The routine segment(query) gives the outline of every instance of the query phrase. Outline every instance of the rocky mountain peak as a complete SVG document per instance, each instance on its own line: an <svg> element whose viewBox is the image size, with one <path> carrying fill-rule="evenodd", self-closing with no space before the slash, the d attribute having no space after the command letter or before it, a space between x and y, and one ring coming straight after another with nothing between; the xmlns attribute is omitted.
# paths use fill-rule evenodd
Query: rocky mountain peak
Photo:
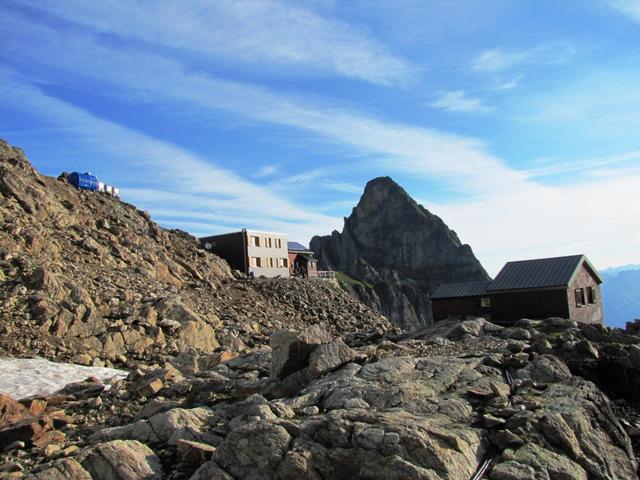
<svg viewBox="0 0 640 480"><path fill-rule="evenodd" d="M403 328L410 329L421 327L430 322L431 318L428 296L441 283L472 280L488 280L488 275L474 255L470 246L461 243L456 233L447 226L443 220L420 205L399 185L389 177L379 177L369 181L359 202L345 222L342 233L335 232L330 236L312 238L311 248L318 254L321 268L333 269L342 272L352 279L344 285L361 300L382 312Z"/></svg>
<svg viewBox="0 0 640 480"><path fill-rule="evenodd" d="M383 176L381 177L377 177L367 182L360 202L378 202L386 200L401 201L405 201L409 203L415 203L415 202L404 189L389 176Z"/></svg>
<svg viewBox="0 0 640 480"><path fill-rule="evenodd" d="M401 214L406 220L419 221L421 215L428 212L421 207L404 189L391 178L387 176L385 177L378 177L369 181L365 187L363 194L359 202L352 212L351 219L359 218L380 217L382 219L391 221L396 215Z"/></svg>

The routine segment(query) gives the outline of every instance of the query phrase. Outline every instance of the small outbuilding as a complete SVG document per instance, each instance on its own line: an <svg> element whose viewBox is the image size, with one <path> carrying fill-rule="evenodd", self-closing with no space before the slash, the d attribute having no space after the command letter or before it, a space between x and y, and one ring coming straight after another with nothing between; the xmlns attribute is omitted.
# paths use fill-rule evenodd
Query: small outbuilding
<svg viewBox="0 0 640 480"><path fill-rule="evenodd" d="M583 323L601 323L603 318L600 285L602 280L597 271L584 255L567 256L508 262L491 282L473 282L440 285L431 296L433 320L440 320L456 316L481 315L490 318L493 322L507 324L521 318L542 319L552 317L570 318Z"/></svg>
<svg viewBox="0 0 640 480"><path fill-rule="evenodd" d="M314 252L298 242L288 242L288 248L289 268L291 276L308 277L317 277L317 260L314 256Z"/></svg>

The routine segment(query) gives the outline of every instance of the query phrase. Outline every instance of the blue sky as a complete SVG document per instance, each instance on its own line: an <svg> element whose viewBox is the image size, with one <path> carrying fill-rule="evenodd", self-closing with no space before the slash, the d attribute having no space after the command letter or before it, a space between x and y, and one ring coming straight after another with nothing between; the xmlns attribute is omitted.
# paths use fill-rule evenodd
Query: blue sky
<svg viewBox="0 0 640 480"><path fill-rule="evenodd" d="M121 189L123 198L148 211L161 225L203 235L245 227L289 233L290 239L306 242L314 235L340 229L369 179L387 174L458 233L493 275L507 260L584 253L600 268L640 262L640 0L581 1L349 0L270 1L237 0L154 2L61 0L54 2L3 0L0 6L0 136L24 149L34 165L46 174L57 175L61 171L88 170Z"/></svg>

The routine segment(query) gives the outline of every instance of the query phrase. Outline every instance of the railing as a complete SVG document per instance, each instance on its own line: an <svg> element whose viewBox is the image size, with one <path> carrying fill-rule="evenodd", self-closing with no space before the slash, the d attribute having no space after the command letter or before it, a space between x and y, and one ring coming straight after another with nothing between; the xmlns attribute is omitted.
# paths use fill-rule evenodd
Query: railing
<svg viewBox="0 0 640 480"><path fill-rule="evenodd" d="M327 270L329 271L317 271L315 276L317 278L329 280L335 280L335 271Z"/></svg>

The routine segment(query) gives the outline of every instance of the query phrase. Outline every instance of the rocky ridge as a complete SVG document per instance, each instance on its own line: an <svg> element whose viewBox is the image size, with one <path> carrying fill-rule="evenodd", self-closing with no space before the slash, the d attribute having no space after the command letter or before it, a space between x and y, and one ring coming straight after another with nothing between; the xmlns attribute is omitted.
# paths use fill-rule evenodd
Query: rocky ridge
<svg viewBox="0 0 640 480"><path fill-rule="evenodd" d="M36 172L20 150L0 140L0 355L37 355L53 359L66 359L83 364L135 367L136 362L147 361L150 355L176 354L189 349L210 352L216 350L237 353L254 346L266 343L273 330L286 327L301 327L310 323L324 322L331 331L343 335L366 329L383 331L391 327L384 318L330 285L296 280L274 280L254 281L231 271L226 262L200 248L197 240L184 232L164 230L152 221L147 213L110 196L76 189L63 180L46 177Z"/></svg>
<svg viewBox="0 0 640 480"><path fill-rule="evenodd" d="M379 177L368 182L361 198L349 217L345 219L342 233L335 231L329 236L316 236L311 241L310 247L318 256L320 268L335 270L343 273L341 285L356 298L387 316L403 329L408 330L423 327L431 321L429 296L439 284L458 281L489 280L488 276L468 245L463 245L454 231L450 230L442 220L417 203L396 183L389 177Z"/></svg>

